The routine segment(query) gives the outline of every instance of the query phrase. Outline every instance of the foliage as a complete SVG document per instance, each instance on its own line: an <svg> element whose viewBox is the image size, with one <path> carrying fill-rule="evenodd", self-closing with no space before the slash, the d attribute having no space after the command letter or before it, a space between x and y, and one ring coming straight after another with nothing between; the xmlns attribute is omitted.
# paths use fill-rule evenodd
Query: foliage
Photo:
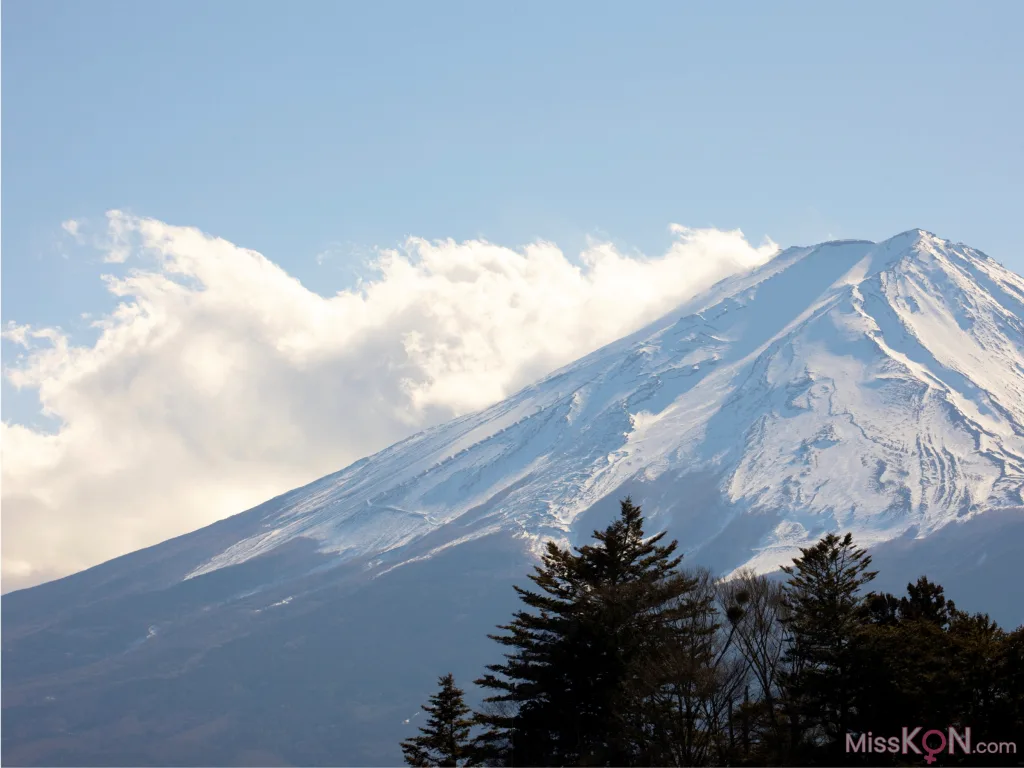
<svg viewBox="0 0 1024 768"><path fill-rule="evenodd" d="M617 519L587 545L569 550L550 544L530 578L535 589L515 587L523 606L492 638L505 649L504 662L492 664L476 684L490 694L472 720L478 731L470 744L468 711L459 696L435 697L424 736L402 745L411 764L552 765L898 765L909 759L903 754L847 752L847 737L900 735L904 726L971 728L976 738L1024 741L1024 627L1006 633L986 615L966 613L946 598L943 588L922 575L902 596L865 591L874 577L870 556L847 535L828 534L781 570L784 581L746 571L718 581L708 571L681 569L677 542L663 543L664 534L645 536L641 509L626 498ZM944 755L948 764L1017 764L1019 756Z"/></svg>

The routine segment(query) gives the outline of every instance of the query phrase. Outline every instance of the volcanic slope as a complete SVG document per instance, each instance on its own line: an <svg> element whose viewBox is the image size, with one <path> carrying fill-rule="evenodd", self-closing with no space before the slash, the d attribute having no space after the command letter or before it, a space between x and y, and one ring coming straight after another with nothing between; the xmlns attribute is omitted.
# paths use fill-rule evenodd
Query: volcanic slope
<svg viewBox="0 0 1024 768"><path fill-rule="evenodd" d="M488 409L427 430L338 472L218 523L57 581L3 596L3 762L22 765L399 764L398 741L415 733L417 710L446 671L465 684L501 655L487 635L517 607L511 584L523 582L539 545L547 539L579 543L607 520L627 493L644 507L650 532L663 528L679 540L688 564L705 564L723 575L745 564L768 572L826 531L850 531L876 554L880 587L898 592L923 572L936 579L963 608L989 611L1005 626L1024 622L1023 605L1007 585L1024 579L1024 280L975 250L915 229L878 244L854 240L786 250L753 272L726 280L656 322L573 363Z"/></svg>
<svg viewBox="0 0 1024 768"><path fill-rule="evenodd" d="M639 332L585 357L491 408L426 431L307 487L261 521L259 529L206 560L187 574L190 578L248 560L302 536L339 561L373 555L381 571L497 531L511 531L536 543L547 538L573 540L589 534L587 511L627 490L684 542L684 550L721 569L746 565L770 570L827 530L848 530L868 546L907 535L918 538L989 509L1024 505L1024 280L975 250L915 229L879 244L856 241L789 249L752 274L730 279Z"/></svg>

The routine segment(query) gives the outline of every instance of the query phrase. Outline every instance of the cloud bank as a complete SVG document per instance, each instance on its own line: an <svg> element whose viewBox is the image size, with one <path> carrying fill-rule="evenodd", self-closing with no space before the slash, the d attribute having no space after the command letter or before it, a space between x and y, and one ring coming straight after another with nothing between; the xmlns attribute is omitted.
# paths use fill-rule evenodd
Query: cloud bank
<svg viewBox="0 0 1024 768"><path fill-rule="evenodd" d="M3 372L12 385L36 391L45 413L61 425L53 434L4 421L2 436L2 575L4 592L39 583L206 525L336 470L428 426L494 403L552 370L642 326L723 277L763 264L778 250L773 242L753 247L740 232L671 227L676 239L668 251L657 257L627 257L608 244L592 244L576 265L552 243L539 242L517 250L485 242L407 240L400 249L378 251L373 278L327 299L309 290L264 256L196 230L111 211L101 238L105 262L133 266L124 276L104 276L109 291L121 299L116 309L96 322L99 336L93 345L76 345L60 329L9 324L3 337L22 348L18 361ZM77 221L63 229L80 241L84 227Z"/></svg>

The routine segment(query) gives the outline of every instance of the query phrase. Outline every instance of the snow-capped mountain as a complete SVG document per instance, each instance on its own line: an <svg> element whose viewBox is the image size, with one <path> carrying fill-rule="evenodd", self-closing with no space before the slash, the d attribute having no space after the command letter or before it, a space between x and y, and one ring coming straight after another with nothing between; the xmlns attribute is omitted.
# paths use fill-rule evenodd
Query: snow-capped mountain
<svg viewBox="0 0 1024 768"><path fill-rule="evenodd" d="M576 543L588 537L628 494L645 508L650 530L667 527L688 558L724 574L744 565L771 571L828 530L848 530L876 552L893 589L926 571L971 609L992 610L1004 624L1024 620L1020 604L992 587L997 579L1024 577L1017 551L1024 538L1024 280L978 251L915 229L884 242L846 241L786 250L750 274L728 279L649 326L595 352L482 412L427 430L336 473L220 523L50 584L4 596L3 758L21 763L219 763L386 764L398 762L397 741L439 673L471 678L496 654L484 635L514 607L510 583L523 580L536 545L549 538Z"/></svg>
<svg viewBox="0 0 1024 768"><path fill-rule="evenodd" d="M991 508L1024 505L1024 280L977 251L913 230L883 243L841 242L788 250L753 274L731 279L625 340L609 345L489 409L421 433L304 489L263 519L258 531L218 553L188 574L190 578L245 561L303 536L340 560L369 555L383 556L373 568L390 569L404 561L412 543L429 538L434 545L418 558L503 529L533 540L547 537L574 538L574 522L601 500L628 485L646 502L647 513L671 520L691 553L716 545L730 551L725 564L773 568L827 530L851 530L864 544L876 544L912 531L917 538ZM714 477L716 498L695 508L677 488Z"/></svg>

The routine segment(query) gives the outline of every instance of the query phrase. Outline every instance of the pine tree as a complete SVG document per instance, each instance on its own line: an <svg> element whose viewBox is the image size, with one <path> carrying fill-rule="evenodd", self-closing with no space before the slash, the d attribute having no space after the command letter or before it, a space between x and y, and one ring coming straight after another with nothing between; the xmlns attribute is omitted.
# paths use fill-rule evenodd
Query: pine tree
<svg viewBox="0 0 1024 768"><path fill-rule="evenodd" d="M622 502L620 517L603 531L594 531L595 543L570 551L549 543L541 563L529 577L539 590L515 588L526 608L515 613L510 624L498 627L507 634L490 636L508 649L505 663L488 666L489 672L476 683L495 692L487 702L508 707L507 711L478 714L478 721L488 729L477 743L484 749L491 748L488 760L518 765L620 765L651 764L646 749L657 740L651 709L652 694L664 681L650 677L649 670L668 666L658 662L672 646L692 608L686 599L697 581L676 571L681 559L674 555L678 542L662 545L663 533L650 538L644 537L642 511L627 498Z"/></svg>
<svg viewBox="0 0 1024 768"><path fill-rule="evenodd" d="M885 593L868 595L868 622L859 630L856 681L857 708L848 726L855 733L898 733L907 722L956 724L959 696L955 682L957 674L952 665L952 641L948 631L956 607L945 596L941 586L922 577L907 586L907 595L901 598ZM893 764L897 757L875 755L869 759L876 764Z"/></svg>
<svg viewBox="0 0 1024 768"><path fill-rule="evenodd" d="M1020 734L1024 735L1024 625L1005 635L1002 642L997 666L999 678L1002 684L1001 697L1002 706L998 722L992 723L993 733ZM1024 750L1024 744L1018 743L1018 749Z"/></svg>
<svg viewBox="0 0 1024 768"><path fill-rule="evenodd" d="M1005 648L1006 634L987 614L980 613L970 614L955 609L949 628L949 635L952 641L952 656L949 662L949 668L954 671L954 693L958 706L958 718L961 725L988 724L998 720L1005 708L1000 695L1000 690L1005 679L999 663Z"/></svg>
<svg viewBox="0 0 1024 768"><path fill-rule="evenodd" d="M471 711L463 702L463 691L456 687L452 673L439 678L440 691L430 697L430 704L421 706L430 716L425 726L420 728L421 735L401 743L406 763L412 766L463 766L472 764L471 756L472 752L469 737L473 722L469 716Z"/></svg>
<svg viewBox="0 0 1024 768"><path fill-rule="evenodd" d="M868 618L868 603L861 589L877 575L867 570L871 561L865 550L855 547L851 533L841 537L829 533L811 548L801 549L801 556L781 569L790 577L784 589L784 599L788 614L784 623L789 637L785 658L788 668L785 678L791 745L797 759L822 752L834 758L837 765L844 758L843 741L856 711L858 637Z"/></svg>
<svg viewBox="0 0 1024 768"><path fill-rule="evenodd" d="M907 596L901 599L899 605L900 620L910 620L927 621L943 629L947 629L951 619L956 613L955 604L946 598L943 587L930 581L926 576L920 576L916 583L907 585Z"/></svg>

